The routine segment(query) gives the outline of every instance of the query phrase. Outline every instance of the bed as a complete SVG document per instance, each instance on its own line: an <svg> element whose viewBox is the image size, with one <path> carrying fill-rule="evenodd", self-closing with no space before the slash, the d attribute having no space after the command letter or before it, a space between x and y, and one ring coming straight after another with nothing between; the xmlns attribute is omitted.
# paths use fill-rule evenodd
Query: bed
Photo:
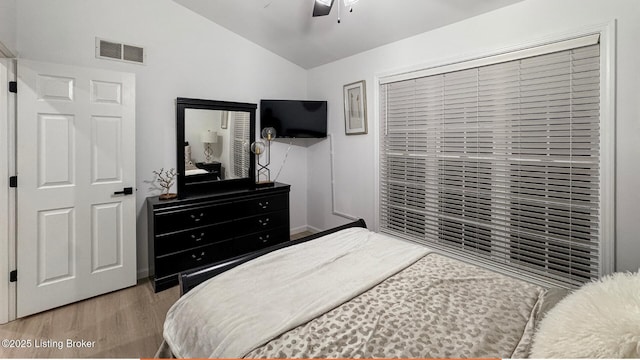
<svg viewBox="0 0 640 360"><path fill-rule="evenodd" d="M548 289L452 259L423 246L369 231L361 219L350 224L181 275L181 297L168 312L164 326L164 341L156 357L241 358L390 357L474 357L523 358L528 356L534 331L541 316L566 294L562 289Z"/></svg>

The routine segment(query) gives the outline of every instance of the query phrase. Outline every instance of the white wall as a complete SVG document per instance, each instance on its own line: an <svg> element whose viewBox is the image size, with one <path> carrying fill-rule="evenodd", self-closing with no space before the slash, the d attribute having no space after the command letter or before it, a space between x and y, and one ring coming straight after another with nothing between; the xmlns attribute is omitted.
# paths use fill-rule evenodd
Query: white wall
<svg viewBox="0 0 640 360"><path fill-rule="evenodd" d="M640 3L636 0L528 0L477 17L397 42L310 70L308 74L309 97L329 99L329 132L334 133L337 210L363 218L370 224L374 223L375 146L373 128L377 127L374 77L378 75L423 64L428 65L444 64L447 60L468 58L579 30L583 27L605 23L617 19L617 54L616 193L616 269L620 271L636 271L640 265L640 192L637 187L640 182L640 70L640 47L638 43L640 32ZM331 214L328 143L324 142L309 148L307 161L315 166L308 166L308 217L310 226L323 229L348 221ZM345 136L342 103L342 85L363 79L367 81L367 105L369 117L369 135Z"/></svg>
<svg viewBox="0 0 640 360"><path fill-rule="evenodd" d="M221 144L225 144L230 140L226 129L221 129L221 119L222 111L201 109L186 109L185 112L185 124L185 141L188 141L191 149L191 159L194 163L201 162L206 162L204 151L205 149L204 143L201 142L201 136L202 132L208 131L216 133L217 143L211 144L212 154L212 161L216 161L221 162L220 156L222 152ZM225 151L226 158L223 164L228 164L228 156Z"/></svg>
<svg viewBox="0 0 640 360"><path fill-rule="evenodd" d="M16 55L16 0L0 0L0 42L14 55Z"/></svg>
<svg viewBox="0 0 640 360"><path fill-rule="evenodd" d="M296 98L306 93L306 71L276 55L234 34L170 0L60 0L56 1L34 0L19 0L17 4L17 49L21 58L130 72L136 73L136 154L138 223L137 236L138 240L137 255L139 276L147 272L147 242L145 198L158 192L150 193L148 181L153 179L152 170L176 167L175 132L175 97L186 97L256 103L262 98ZM293 228L306 226L306 149L289 153L288 167L278 180L292 185L291 200L291 224ZM124 42L145 47L147 53L146 66L96 59L94 47L95 37ZM284 148L275 145L272 162L277 163L284 155Z"/></svg>

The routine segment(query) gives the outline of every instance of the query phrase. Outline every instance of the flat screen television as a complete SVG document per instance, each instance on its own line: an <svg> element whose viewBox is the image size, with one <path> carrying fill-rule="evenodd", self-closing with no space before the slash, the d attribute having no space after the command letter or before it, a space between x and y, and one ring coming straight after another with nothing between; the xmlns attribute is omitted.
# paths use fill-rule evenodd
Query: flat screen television
<svg viewBox="0 0 640 360"><path fill-rule="evenodd" d="M280 138L323 138L327 136L327 101L284 100L261 100L260 105L260 123L261 129L268 127L273 127L276 131L276 136Z"/></svg>

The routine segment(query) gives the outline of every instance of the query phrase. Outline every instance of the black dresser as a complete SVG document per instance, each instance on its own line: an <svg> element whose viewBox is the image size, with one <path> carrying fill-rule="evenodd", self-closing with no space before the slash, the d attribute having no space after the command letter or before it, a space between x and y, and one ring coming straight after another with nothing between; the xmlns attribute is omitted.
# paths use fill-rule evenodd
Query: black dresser
<svg viewBox="0 0 640 360"><path fill-rule="evenodd" d="M150 277L156 292L166 289L177 284L179 272L240 255L289 240L289 185L277 183L272 187L221 191L177 200L159 200L157 196L147 198L148 222L148 249Z"/></svg>

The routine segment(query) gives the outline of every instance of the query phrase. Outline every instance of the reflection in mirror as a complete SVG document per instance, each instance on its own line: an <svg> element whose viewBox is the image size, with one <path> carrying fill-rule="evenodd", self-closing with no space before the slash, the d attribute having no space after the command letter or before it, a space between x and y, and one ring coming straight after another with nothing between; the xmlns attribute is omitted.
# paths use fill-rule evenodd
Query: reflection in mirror
<svg viewBox="0 0 640 360"><path fill-rule="evenodd" d="M255 185L255 161L249 150L249 144L255 136L255 120L257 104L188 98L177 98L176 102L177 174L178 196L182 198L218 191L249 188Z"/></svg>
<svg viewBox="0 0 640 360"><path fill-rule="evenodd" d="M229 111L205 109L185 108L184 133L185 176L191 176L207 174L207 178L218 180L245 178L249 176L250 156L248 149L248 139L250 139L250 113L243 111Z"/></svg>

